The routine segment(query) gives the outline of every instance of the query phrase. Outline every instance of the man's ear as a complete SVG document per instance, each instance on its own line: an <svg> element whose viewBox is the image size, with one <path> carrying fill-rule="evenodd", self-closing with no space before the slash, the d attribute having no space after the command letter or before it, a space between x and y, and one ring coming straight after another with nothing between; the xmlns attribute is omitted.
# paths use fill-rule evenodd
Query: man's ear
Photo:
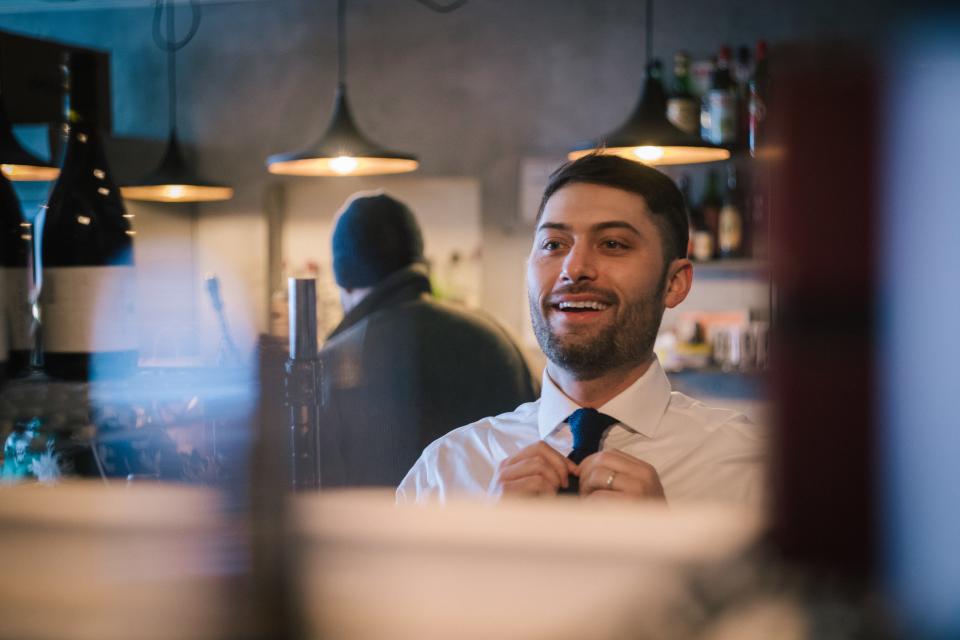
<svg viewBox="0 0 960 640"><path fill-rule="evenodd" d="M667 308L673 308L680 304L687 296L691 288L693 280L693 266L690 260L685 258L680 258L672 261L668 269L667 279L664 298L664 303Z"/></svg>

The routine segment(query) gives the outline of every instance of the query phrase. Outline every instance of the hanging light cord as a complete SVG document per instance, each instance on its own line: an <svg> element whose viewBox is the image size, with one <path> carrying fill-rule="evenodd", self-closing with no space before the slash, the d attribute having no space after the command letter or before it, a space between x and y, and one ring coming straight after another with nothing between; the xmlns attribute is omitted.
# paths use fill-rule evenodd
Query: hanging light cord
<svg viewBox="0 0 960 640"><path fill-rule="evenodd" d="M337 75L338 87L344 87L346 82L346 57L345 10L346 0L337 0ZM465 5L468 0L454 0L447 5L433 0L416 0L421 4L438 13L449 13ZM195 0L191 0L192 7ZM192 32L187 39L192 37ZM158 4L162 1L157 0Z"/></svg>
<svg viewBox="0 0 960 640"><path fill-rule="evenodd" d="M346 80L346 60L345 27L345 8L346 0L338 0L337 5L337 59L338 63L337 72L337 77L338 87L344 87Z"/></svg>
<svg viewBox="0 0 960 640"><path fill-rule="evenodd" d="M175 32L175 0L156 0L153 19L153 39L158 48L167 52L168 62L168 90L170 129L175 133L177 128L176 93L176 52L190 42L197 32L200 22L200 8L194 0L188 0L191 11L191 23L189 31L182 39L176 41ZM165 10L167 15L166 28L165 37L162 30L162 18Z"/></svg>
<svg viewBox="0 0 960 640"><path fill-rule="evenodd" d="M648 67L652 60L653 50L653 0L646 0L645 49L645 63L644 68Z"/></svg>

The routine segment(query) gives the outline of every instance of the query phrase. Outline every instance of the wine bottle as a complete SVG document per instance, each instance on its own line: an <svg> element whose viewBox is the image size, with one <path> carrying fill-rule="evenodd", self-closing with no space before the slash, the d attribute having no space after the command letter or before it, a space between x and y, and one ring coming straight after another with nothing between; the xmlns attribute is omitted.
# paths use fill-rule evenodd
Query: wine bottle
<svg viewBox="0 0 960 640"><path fill-rule="evenodd" d="M689 74L689 55L683 51L678 51L674 57L674 78L667 104L667 119L678 128L690 134L697 134L699 125L699 104L691 90Z"/></svg>
<svg viewBox="0 0 960 640"><path fill-rule="evenodd" d="M758 41L756 49L756 65L748 84L748 143L751 156L756 157L759 148L765 141L765 127L768 93L769 89L767 53L767 44L763 41Z"/></svg>
<svg viewBox="0 0 960 640"><path fill-rule="evenodd" d="M712 258L713 250L713 244L712 237L705 224L701 209L693 203L690 192L691 184L690 177L684 173L677 182L683 196L684 202L688 210L689 230L688 257L697 261L707 261Z"/></svg>
<svg viewBox="0 0 960 640"><path fill-rule="evenodd" d="M708 174L706 186L699 207L704 231L708 232L710 240L707 244L707 250L700 255L697 259L704 260L716 257L716 250L718 245L719 213L723 205L723 198L720 191L718 173L712 169Z"/></svg>
<svg viewBox="0 0 960 640"><path fill-rule="evenodd" d="M750 47L740 46L737 50L737 55L731 70L731 75L734 82L737 99L737 109L736 113L737 125L737 134L736 139L738 143L745 143L748 138L749 116L748 112L749 98L749 80L753 73L753 61Z"/></svg>
<svg viewBox="0 0 960 640"><path fill-rule="evenodd" d="M736 142L737 128L737 97L736 86L731 76L730 69L730 49L725 46L720 49L717 59L717 64L712 76L710 88L704 96L701 111L701 136L706 140L718 145L732 144Z"/></svg>
<svg viewBox="0 0 960 640"><path fill-rule="evenodd" d="M31 318L29 298L32 256L32 226L23 219L20 202L12 185L4 175L0 174L0 224L2 263L2 275L0 279L0 297L3 307L3 316L0 320L0 334L2 338L2 354L6 363L5 369L10 376L17 376L26 372L29 368L32 345L30 326Z"/></svg>
<svg viewBox="0 0 960 640"><path fill-rule="evenodd" d="M733 164L729 162L728 167L727 189L724 196L723 205L719 212L718 221L718 251L721 258L732 258L741 256L743 245L744 229L742 209L741 192L738 187L736 170Z"/></svg>
<svg viewBox="0 0 960 640"><path fill-rule="evenodd" d="M66 57L62 69L64 82L66 149L60 175L51 193L41 233L41 316L44 367L52 377L76 380L112 378L130 374L135 370L138 355L134 310L133 228L107 163L100 131L103 122L95 91L95 59L87 54L73 52Z"/></svg>

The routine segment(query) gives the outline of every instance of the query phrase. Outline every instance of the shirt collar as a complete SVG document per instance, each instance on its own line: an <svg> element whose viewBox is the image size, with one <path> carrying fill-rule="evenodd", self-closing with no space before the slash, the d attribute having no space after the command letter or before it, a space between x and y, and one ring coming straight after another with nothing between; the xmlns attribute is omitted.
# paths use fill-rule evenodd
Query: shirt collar
<svg viewBox="0 0 960 640"><path fill-rule="evenodd" d="M655 357L646 372L625 390L597 409L601 412L615 418L624 427L649 437L655 434L669 402L671 390L671 385L658 361ZM581 407L564 394L551 378L545 368L543 374L538 416L538 426L540 437L544 439L559 428L569 415Z"/></svg>

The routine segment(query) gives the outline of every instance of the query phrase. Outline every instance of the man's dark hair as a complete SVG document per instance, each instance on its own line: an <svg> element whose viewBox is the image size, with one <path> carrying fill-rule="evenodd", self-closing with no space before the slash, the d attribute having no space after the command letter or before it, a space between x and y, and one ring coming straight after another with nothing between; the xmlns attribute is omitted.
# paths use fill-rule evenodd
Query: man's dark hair
<svg viewBox="0 0 960 640"><path fill-rule="evenodd" d="M640 163L616 156L594 153L564 164L550 175L537 214L537 222L541 217L547 202L554 193L570 183L586 183L612 187L633 193L643 197L653 217L653 221L660 233L666 269L673 260L687 256L689 230L688 215L682 194L670 178L656 169Z"/></svg>

